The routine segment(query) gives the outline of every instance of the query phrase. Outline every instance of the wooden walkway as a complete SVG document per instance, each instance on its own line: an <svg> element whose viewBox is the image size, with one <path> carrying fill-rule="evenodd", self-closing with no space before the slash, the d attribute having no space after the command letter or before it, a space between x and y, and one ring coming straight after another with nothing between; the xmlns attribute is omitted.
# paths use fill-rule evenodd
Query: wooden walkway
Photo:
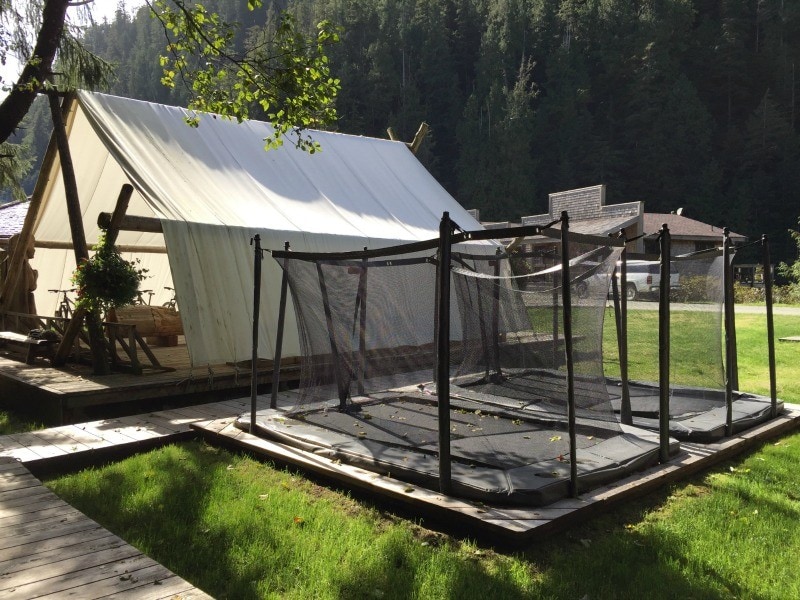
<svg viewBox="0 0 800 600"><path fill-rule="evenodd" d="M193 424L211 442L236 446L286 464L290 464L320 475L341 485L368 492L398 502L419 514L431 515L438 521L452 524L464 530L513 543L531 542L549 536L634 498L642 496L658 488L683 479L773 438L800 428L800 405L786 405L784 414L769 422L715 444L700 444L682 443L680 453L667 463L655 466L609 485L598 488L576 499L565 499L541 508L500 507L449 497L421 487L251 435L235 427L231 417Z"/></svg>
<svg viewBox="0 0 800 600"><path fill-rule="evenodd" d="M250 409L250 398L220 401L188 407L176 408L132 416L104 419L79 424L67 425L37 431L0 436L0 458L14 458L36 472L55 471L65 468L74 468L110 458L116 458L196 436L192 424L223 418L231 418Z"/></svg>
<svg viewBox="0 0 800 600"><path fill-rule="evenodd" d="M5 600L21 598L100 598L112 595L116 598L147 599L189 599L210 597L109 532L49 491L27 468L45 472L95 463L112 457L117 458L198 435L190 426L197 423L210 423L222 417L231 419L249 409L250 398L243 400L229 400L126 417L107 419L31 432L0 436L0 596Z"/></svg>
<svg viewBox="0 0 800 600"><path fill-rule="evenodd" d="M0 596L5 600L37 598L128 598L140 600L149 599L202 599L210 597L105 529L66 503L45 487L18 460L0 457Z"/></svg>

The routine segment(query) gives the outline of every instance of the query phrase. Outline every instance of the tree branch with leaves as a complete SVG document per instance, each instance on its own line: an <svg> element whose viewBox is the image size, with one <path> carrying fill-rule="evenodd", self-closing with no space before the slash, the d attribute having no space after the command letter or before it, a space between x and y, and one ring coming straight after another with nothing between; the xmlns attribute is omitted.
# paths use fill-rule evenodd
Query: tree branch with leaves
<svg viewBox="0 0 800 600"><path fill-rule="evenodd" d="M274 32L261 31L247 51L237 52L233 47L235 25L224 21L217 13L209 12L201 3L186 3L181 0L148 0L152 15L160 21L167 37L166 54L160 58L163 71L162 84L172 88L181 80L191 89L192 97L188 107L194 114L186 119L190 125L198 126L200 112L214 113L241 121L249 118L254 107L258 107L273 125L274 133L265 140L265 149L274 148L281 145L288 132L296 133L295 146L313 153L320 148L307 133L307 129L323 127L336 121L335 100L340 87L339 79L331 76L326 51L327 47L339 41L338 30L328 21L319 22L315 35L306 35L299 31L292 15L287 12L281 14ZM261 0L250 0L247 5L251 11L261 7Z"/></svg>

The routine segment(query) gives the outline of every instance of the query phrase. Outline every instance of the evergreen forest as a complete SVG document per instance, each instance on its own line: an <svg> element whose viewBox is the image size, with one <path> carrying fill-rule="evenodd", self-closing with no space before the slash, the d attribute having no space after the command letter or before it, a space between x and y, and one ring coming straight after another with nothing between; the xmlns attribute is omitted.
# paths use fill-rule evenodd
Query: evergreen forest
<svg viewBox="0 0 800 600"><path fill-rule="evenodd" d="M337 104L339 132L384 137L390 126L398 138L410 141L423 120L432 128L418 156L445 188L467 208L480 208L482 220L517 220L520 216L546 212L548 193L603 183L607 185L607 203L643 200L647 212L671 212L683 207L684 215L752 237L771 234L774 261L792 261L797 250L787 230L796 225L800 208L800 145L797 90L800 77L800 2L789 0L274 0L258 11L248 11L247 0L205 0L206 7L239 24L237 43L244 49L275 27L278 10L292 11L302 29L312 30L325 18L341 28L341 41L328 49L332 73L342 81ZM114 20L90 27L85 34L86 46L117 65L116 78L108 93L177 105L186 105L186 89L162 87L159 60L166 43L163 27L143 8L130 15L122 2ZM24 134L40 156L49 137L47 111L41 105L32 111ZM25 184L32 190L36 167Z"/></svg>

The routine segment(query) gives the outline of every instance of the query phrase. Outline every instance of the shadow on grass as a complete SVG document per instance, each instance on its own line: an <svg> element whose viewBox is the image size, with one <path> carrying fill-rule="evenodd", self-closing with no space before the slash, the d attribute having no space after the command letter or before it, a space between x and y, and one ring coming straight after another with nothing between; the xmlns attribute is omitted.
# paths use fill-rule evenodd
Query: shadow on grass
<svg viewBox="0 0 800 600"><path fill-rule="evenodd" d="M245 463L227 452L189 442L50 482L51 487L63 498L171 570L216 597L249 599L265 597L378 598L456 598L460 599L519 598L698 598L763 597L738 583L736 575L725 574L712 560L697 559L689 550L685 532L678 535L662 527L641 526L651 512L660 510L667 500L668 490L589 522L547 541L516 552L502 552L430 532L401 519L387 518L372 507L327 490L316 489L313 483L252 461ZM282 492L303 496L306 524L293 527L277 503L287 501ZM260 485L275 498L259 502L259 492L247 486L247 478L264 476ZM312 511L324 504L333 505L331 520L325 520ZM241 476L226 479L225 474L244 464ZM367 529L359 538L352 529ZM336 547L338 537L348 542Z"/></svg>

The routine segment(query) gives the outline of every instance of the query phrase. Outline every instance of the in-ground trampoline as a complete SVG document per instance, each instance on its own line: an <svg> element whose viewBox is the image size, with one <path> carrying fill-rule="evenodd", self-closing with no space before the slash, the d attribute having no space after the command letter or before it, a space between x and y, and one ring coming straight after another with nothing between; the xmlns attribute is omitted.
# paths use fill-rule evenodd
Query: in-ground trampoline
<svg viewBox="0 0 800 600"><path fill-rule="evenodd" d="M660 425L661 406L660 381L668 381L668 423L670 435L686 441L709 442L741 432L778 415L783 411L783 403L774 398L774 366L772 364L773 398L738 391L732 295L732 279L729 275L732 255L723 247L670 258L669 267L673 283L677 272L677 289L672 289L665 307L653 303L643 304L635 310L621 310L624 300L615 293L618 335L626 344L620 344L620 364L627 363L627 378L608 378L609 395L616 411L624 414L627 403L629 422L641 427L657 430ZM668 375L659 375L659 328L664 317L669 319ZM768 317L771 323L771 304L767 303ZM769 345L774 343L768 331ZM660 260L652 262L660 267ZM623 322L626 331L620 331Z"/></svg>
<svg viewBox="0 0 800 600"><path fill-rule="evenodd" d="M241 416L237 426L282 443L458 496L499 504L542 505L627 475L677 451L675 440L619 423L609 399L602 368L602 323L608 284L622 247L611 240L569 234L564 215L562 231L535 227L453 234L453 224L444 216L442 239L381 250L337 255L273 252L283 269L291 296L302 346L301 383L294 402L279 404L273 393L273 408ZM538 252L512 255L491 238L526 236L540 235ZM572 291L580 287L581 299L571 306Z"/></svg>

